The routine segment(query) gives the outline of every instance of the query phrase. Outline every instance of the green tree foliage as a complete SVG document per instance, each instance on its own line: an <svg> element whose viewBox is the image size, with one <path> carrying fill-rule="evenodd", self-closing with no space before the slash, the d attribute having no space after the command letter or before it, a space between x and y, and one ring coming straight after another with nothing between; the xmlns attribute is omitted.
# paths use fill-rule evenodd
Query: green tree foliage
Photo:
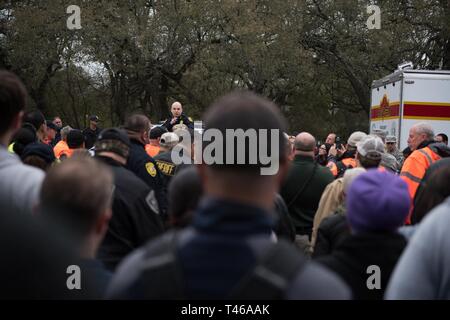
<svg viewBox="0 0 450 320"><path fill-rule="evenodd" d="M104 125L116 125L122 123L127 114L138 111L146 113L155 122L168 117L168 107L175 99L182 102L188 114L197 119L215 98L234 89L245 88L266 96L278 104L289 120L291 131L307 130L322 138L331 129L345 136L357 129L367 130L370 100L370 88L372 81L392 72L400 62L410 60L421 69L450 69L450 6L448 0L381 0L377 1L285 0L198 0L72 1L57 0L53 1L3 1L0 10L0 66L15 71L23 78L29 90L32 104L49 115L59 114L72 125L82 127L86 125L86 115L97 112L106 121ZM66 7L76 3L81 9L81 30L68 30ZM381 29L368 30L366 23L369 16L366 9L371 3L381 7Z"/></svg>

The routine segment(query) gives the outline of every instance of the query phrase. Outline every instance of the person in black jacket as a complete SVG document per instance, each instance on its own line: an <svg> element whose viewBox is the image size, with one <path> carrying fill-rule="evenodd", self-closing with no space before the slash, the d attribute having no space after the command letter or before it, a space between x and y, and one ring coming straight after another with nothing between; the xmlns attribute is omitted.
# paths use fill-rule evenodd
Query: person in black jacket
<svg viewBox="0 0 450 320"><path fill-rule="evenodd" d="M181 103L179 102L174 102L171 107L170 112L171 110L171 115L172 117L167 119L162 126L166 128L169 132L172 132L175 125L182 124L186 125L189 129L194 129L194 124L190 118L183 113L183 109Z"/></svg>
<svg viewBox="0 0 450 320"><path fill-rule="evenodd" d="M113 214L109 224L109 228L99 249L98 256L104 263L108 269L113 270L128 253L142 245L150 239L160 234L164 231L161 218L158 213L159 210L154 190L148 186L131 172L125 168L130 150L130 141L125 131L115 128L103 130L100 134L96 145L96 158L105 164L112 170L114 179L114 189L112 210Z"/></svg>
<svg viewBox="0 0 450 320"><path fill-rule="evenodd" d="M85 137L85 148L87 149L91 149L94 145L96 141L101 130L98 126L98 122L100 121L99 117L95 115L91 115L89 118L89 127L83 130L83 134Z"/></svg>
<svg viewBox="0 0 450 320"><path fill-rule="evenodd" d="M321 223L319 227L312 257L315 258L332 254L338 245L350 235L350 229L347 222L345 215L345 206L341 204L337 209L335 213L331 216L325 218Z"/></svg>
<svg viewBox="0 0 450 320"><path fill-rule="evenodd" d="M166 132L161 136L160 143L161 150L159 154L154 157L154 161L155 160L163 176L167 188L169 188L169 184L172 178L176 174L177 166L172 159L172 149L178 144L179 140L178 135L172 132Z"/></svg>
<svg viewBox="0 0 450 320"><path fill-rule="evenodd" d="M155 191L160 213L164 220L168 217L166 215L167 209L167 187L162 175L154 159L147 154L145 150L145 145L149 143L149 134L151 126L150 120L144 115L136 114L127 118L124 126L130 140L130 150L126 168L133 172L137 176L141 179L151 188Z"/></svg>
<svg viewBox="0 0 450 320"><path fill-rule="evenodd" d="M384 292L386 288L393 270L407 243L405 238L397 232L398 227L402 226L409 212L410 204L407 184L400 177L388 172L382 172L376 169L372 169L356 178L350 187L346 198L347 218L352 234L340 243L331 255L320 258L316 260L337 273L349 286L353 292L353 298L359 300L383 299Z"/></svg>

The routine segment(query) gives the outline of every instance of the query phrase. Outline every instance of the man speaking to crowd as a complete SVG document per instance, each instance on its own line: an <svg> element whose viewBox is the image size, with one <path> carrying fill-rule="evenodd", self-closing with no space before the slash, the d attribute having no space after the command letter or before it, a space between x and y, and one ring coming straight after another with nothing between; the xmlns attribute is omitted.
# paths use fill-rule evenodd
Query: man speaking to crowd
<svg viewBox="0 0 450 320"><path fill-rule="evenodd" d="M172 132L175 125L183 124L187 126L188 128L193 129L194 129L194 124L191 119L184 114L182 106L180 102L174 102L171 107L170 111L171 111L172 118L167 119L163 125L162 126L166 128L169 132Z"/></svg>

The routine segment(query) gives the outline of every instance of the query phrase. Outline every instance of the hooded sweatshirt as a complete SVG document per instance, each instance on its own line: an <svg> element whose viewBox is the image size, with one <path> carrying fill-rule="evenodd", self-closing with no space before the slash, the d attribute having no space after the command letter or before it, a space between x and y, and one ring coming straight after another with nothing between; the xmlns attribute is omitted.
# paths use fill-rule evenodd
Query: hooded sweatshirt
<svg viewBox="0 0 450 320"><path fill-rule="evenodd" d="M0 146L0 201L8 201L13 209L23 213L26 212L30 212L33 206L37 204L41 186L43 180L45 175L43 171L23 164L17 155L10 153L4 146Z"/></svg>

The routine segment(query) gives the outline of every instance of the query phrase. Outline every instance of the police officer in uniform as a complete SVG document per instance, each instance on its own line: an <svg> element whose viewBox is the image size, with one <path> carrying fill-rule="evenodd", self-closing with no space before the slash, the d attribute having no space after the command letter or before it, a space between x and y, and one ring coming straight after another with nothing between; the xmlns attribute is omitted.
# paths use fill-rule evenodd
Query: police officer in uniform
<svg viewBox="0 0 450 320"><path fill-rule="evenodd" d="M160 213L165 221L167 206L166 187L161 173L155 161L145 152L145 145L149 143L149 133L151 126L150 120L144 115L136 114L129 117L126 121L124 126L130 140L130 153L126 167L141 179L155 191L159 206Z"/></svg>
<svg viewBox="0 0 450 320"><path fill-rule="evenodd" d="M87 149L91 149L94 145L101 130L98 126L98 122L100 121L99 117L95 115L91 115L89 118L89 127L83 130L83 133L85 137L85 148Z"/></svg>
<svg viewBox="0 0 450 320"><path fill-rule="evenodd" d="M176 171L176 166L173 161L171 152L173 148L177 145L179 141L179 137L175 133L171 132L165 132L161 137L160 141L161 153L154 158L160 170L164 177L167 188L168 188L171 178L175 175Z"/></svg>
<svg viewBox="0 0 450 320"><path fill-rule="evenodd" d="M147 185L132 172L125 168L129 156L131 144L126 132L115 127L101 132L95 145L96 158L109 167L113 173L114 181L112 215L107 232L98 251L98 256L103 262L107 268L113 271L123 258L133 250L142 245L150 239L160 234L164 231L154 190Z"/></svg>
<svg viewBox="0 0 450 320"><path fill-rule="evenodd" d="M194 124L192 120L187 116L183 113L183 109L181 103L179 102L174 102L171 107L171 112L172 118L167 119L162 126L163 126L170 132L174 131L173 130L173 126L180 124L182 124L186 125L189 129L194 129Z"/></svg>

